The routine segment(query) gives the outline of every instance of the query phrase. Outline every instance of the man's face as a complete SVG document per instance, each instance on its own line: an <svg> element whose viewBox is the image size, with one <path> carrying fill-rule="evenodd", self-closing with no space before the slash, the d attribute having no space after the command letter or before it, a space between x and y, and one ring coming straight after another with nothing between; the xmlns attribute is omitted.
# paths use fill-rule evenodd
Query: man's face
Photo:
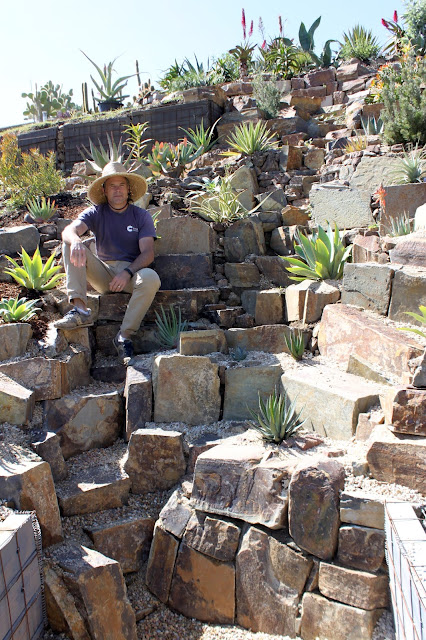
<svg viewBox="0 0 426 640"><path fill-rule="evenodd" d="M107 179L104 184L104 192L108 202L114 209L120 209L125 207L127 203L129 191L129 187L126 177L114 176Z"/></svg>

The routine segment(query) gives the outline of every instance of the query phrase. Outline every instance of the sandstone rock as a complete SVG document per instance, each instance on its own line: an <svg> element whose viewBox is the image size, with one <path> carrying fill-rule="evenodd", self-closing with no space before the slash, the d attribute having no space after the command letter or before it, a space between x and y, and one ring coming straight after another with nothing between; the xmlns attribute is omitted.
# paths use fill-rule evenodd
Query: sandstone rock
<svg viewBox="0 0 426 640"><path fill-rule="evenodd" d="M390 250L389 253L391 263L395 263L425 268L426 266L426 230L421 230L402 237L398 239L395 248Z"/></svg>
<svg viewBox="0 0 426 640"><path fill-rule="evenodd" d="M111 446L119 436L122 428L121 411L121 398L119 393L115 391L106 393L90 394L85 393L69 395L57 400L46 403L44 421L47 429L59 434L61 441L61 448L65 459L91 449Z"/></svg>
<svg viewBox="0 0 426 640"><path fill-rule="evenodd" d="M32 335L32 329L30 324L22 322L20 323L0 324L0 360L6 360L20 356L24 354L27 347L28 341Z"/></svg>
<svg viewBox="0 0 426 640"><path fill-rule="evenodd" d="M407 315L406 312L418 312L419 304L426 303L426 268L422 269L414 267L405 266L401 269L396 271L392 284L392 292L388 315L392 320L416 325L422 325L412 317Z"/></svg>
<svg viewBox="0 0 426 640"><path fill-rule="evenodd" d="M367 191L356 188L340 187L330 188L325 185L313 187L310 193L310 203L313 209L312 218L316 225L327 226L327 222L341 229L350 229L360 227L368 226L374 222L370 207L370 195L372 191Z"/></svg>
<svg viewBox="0 0 426 640"><path fill-rule="evenodd" d="M42 459L49 463L54 481L64 480L67 477L68 473L66 465L60 445L60 438L55 432L42 432L38 438L38 439L32 442L32 447Z"/></svg>
<svg viewBox="0 0 426 640"><path fill-rule="evenodd" d="M281 256L285 256L293 254L294 250L294 246L293 239L294 237L289 228L282 227L278 227L272 231L270 241L270 245L271 249ZM289 264L284 261L282 262L285 266Z"/></svg>
<svg viewBox="0 0 426 640"><path fill-rule="evenodd" d="M0 254L5 254L10 256L14 256L22 251L22 246L32 256L39 245L40 241L40 235L36 227L32 225L26 225L22 226L18 226L5 228L0 228Z"/></svg>
<svg viewBox="0 0 426 640"><path fill-rule="evenodd" d="M157 230L158 238L155 243L155 255L184 254L190 253L199 254L208 254L215 250L216 234L206 222L196 218L179 216L160 220L158 221ZM191 242L188 242L188 238L191 238Z"/></svg>
<svg viewBox="0 0 426 640"><path fill-rule="evenodd" d="M185 472L186 465L183 453L183 438L181 433L174 431L165 431L161 429L140 429L132 433L128 449L128 457L124 465L125 471L129 474L132 485L132 492L138 494L146 493L151 491L167 489L173 486Z"/></svg>
<svg viewBox="0 0 426 640"><path fill-rule="evenodd" d="M251 216L251 217L236 221L225 230L224 244L225 256L228 261L238 263L243 262L246 256L250 254L260 255L264 255L266 251L265 239L262 224L257 216Z"/></svg>
<svg viewBox="0 0 426 640"><path fill-rule="evenodd" d="M91 382L90 370L91 358L91 351L87 348L80 345L74 345L70 344L68 351L63 357L61 361L62 377L62 390L61 395L67 394L78 387L89 385Z"/></svg>
<svg viewBox="0 0 426 640"><path fill-rule="evenodd" d="M322 281L318 282L310 280L304 280L304 281L287 287L285 293L285 299L288 322L301 320L305 323L315 322L320 319L324 308L328 304L332 304L336 302L340 299L340 289L329 282Z"/></svg>
<svg viewBox="0 0 426 640"><path fill-rule="evenodd" d="M196 462L200 454L222 443L222 439L218 438L215 433L205 433L193 442L189 444L189 454L187 466L187 474L193 474L195 467Z"/></svg>
<svg viewBox="0 0 426 640"><path fill-rule="evenodd" d="M47 547L62 540L62 528L55 488L49 464L45 462L23 459L18 462L0 466L0 498L13 502L16 509L25 511L35 510L41 529L43 546Z"/></svg>
<svg viewBox="0 0 426 640"><path fill-rule="evenodd" d="M378 571L381 566L384 559L385 547L385 539L384 532L379 530L365 527L355 526L342 526L339 531L338 552L337 558L338 562L344 565L365 571L373 572Z"/></svg>
<svg viewBox="0 0 426 640"><path fill-rule="evenodd" d="M0 365L0 372L11 378L23 386L34 391L36 401L49 399L60 398L62 394L62 388L61 363L59 360L47 359L40 357L35 357Z"/></svg>
<svg viewBox="0 0 426 640"><path fill-rule="evenodd" d="M302 605L302 612L301 635L304 640L315 640L319 637L326 638L333 638L333 640L371 640L375 624L382 614L383 610L368 611L348 606L337 602L333 602L319 595L312 593L307 593L303 596Z"/></svg>
<svg viewBox="0 0 426 640"><path fill-rule="evenodd" d="M260 274L255 264L251 263L225 263L225 274L232 287L243 288L255 288L259 286L260 282Z"/></svg>
<svg viewBox="0 0 426 640"><path fill-rule="evenodd" d="M89 527L85 530L93 541L96 550L106 556L119 562L123 573L138 571L141 567L143 561L147 558L150 549L154 526L155 522L153 518L130 518L116 520L110 524L94 526Z"/></svg>
<svg viewBox="0 0 426 640"><path fill-rule="evenodd" d="M388 576L384 574L374 574L363 571L358 571L322 562L321 561L319 575L319 590L324 596L355 607L368 610L372 610L380 608L386 608L388 604Z"/></svg>
<svg viewBox="0 0 426 640"><path fill-rule="evenodd" d="M233 173L231 177L230 182L234 190L239 191L243 191L251 195L254 195L258 193L258 187L257 178L255 170L247 166L241 166Z"/></svg>
<svg viewBox="0 0 426 640"><path fill-rule="evenodd" d="M309 220L309 213L305 210L292 205L288 205L282 209L281 213L283 226L291 226L295 225L302 226L306 226Z"/></svg>
<svg viewBox="0 0 426 640"><path fill-rule="evenodd" d="M91 344L89 331L88 327L79 328L68 330L58 330L54 327L51 327L53 331L58 333L65 339L67 343L80 345L86 347L87 349L91 349Z"/></svg>
<svg viewBox="0 0 426 640"><path fill-rule="evenodd" d="M155 262L156 271L160 278L162 290L173 290L196 287L210 287L214 285L214 281L212 275L212 256L209 254L181 254L177 255L161 255L156 257Z"/></svg>
<svg viewBox="0 0 426 640"><path fill-rule="evenodd" d="M145 423L151 420L152 410L152 377L150 371L146 369L138 369L137 366L127 366L126 381L124 391L124 396L126 403L125 440L128 441L132 433L137 430L145 427Z"/></svg>
<svg viewBox="0 0 426 640"><path fill-rule="evenodd" d="M44 566L44 588L47 616L50 627L57 632L66 634L74 640L91 640L83 618L78 610L74 599L66 587L64 581L59 572L54 570L53 563L45 561Z"/></svg>
<svg viewBox="0 0 426 640"><path fill-rule="evenodd" d="M193 513L190 503L181 490L179 489L173 492L168 501L161 511L157 522L163 530L171 534L177 538L181 539L185 531L185 529Z"/></svg>
<svg viewBox="0 0 426 640"><path fill-rule="evenodd" d="M85 621L86 627L89 631L89 637L95 640L137 640L135 615L128 599L125 582L118 562L106 557L94 550L75 544L69 544L58 548L52 554L54 562L61 568L65 585L74 598L78 611Z"/></svg>
<svg viewBox="0 0 426 640"><path fill-rule="evenodd" d="M307 124L305 120L297 114L295 109L291 108L286 111L281 111L280 118L270 119L266 121L266 125L269 131L276 134L279 137L290 134L307 131ZM287 169L291 169L290 168L287 164Z"/></svg>
<svg viewBox="0 0 426 640"><path fill-rule="evenodd" d="M300 554L295 553L263 531L251 527L245 533L237 555L236 568L237 624L256 632L294 636L296 632L296 621L300 594L308 576L312 562Z"/></svg>
<svg viewBox="0 0 426 640"><path fill-rule="evenodd" d="M253 524L262 524L272 529L282 528L286 524L287 508L287 491L294 462L293 460L280 460L274 459L263 461L265 450L261 445L240 446L225 444L213 448L199 456L196 463L192 496L195 508L206 512L240 519Z"/></svg>
<svg viewBox="0 0 426 640"><path fill-rule="evenodd" d="M416 231L426 229L426 203L417 207L414 218L414 231Z"/></svg>
<svg viewBox="0 0 426 640"><path fill-rule="evenodd" d="M264 256L256 258L255 263L261 273L276 286L287 287L291 282L289 275L290 275L285 266L286 263L278 256Z"/></svg>
<svg viewBox="0 0 426 640"><path fill-rule="evenodd" d="M292 476L289 488L289 531L296 544L301 548L324 560L331 559L336 551L338 539L338 533L340 521L339 512L339 491L343 489L345 474L344 467L335 460L321 459L315 459L300 464Z"/></svg>
<svg viewBox="0 0 426 640"><path fill-rule="evenodd" d="M319 332L318 341L320 353L325 356L343 364L347 365L350 354L360 357L389 379L402 383L409 382L411 377L408 364L411 359L421 355L420 345L401 332L366 314L352 307L342 304L328 306L324 309Z"/></svg>
<svg viewBox="0 0 426 640"><path fill-rule="evenodd" d="M342 522L383 530L384 526L384 498L380 496L371 495L365 492L354 492L346 491L341 495L340 504L340 518Z"/></svg>
<svg viewBox="0 0 426 640"><path fill-rule="evenodd" d="M242 304L246 312L254 316L256 325L270 325L282 323L284 321L283 310L283 297L280 289L269 289L262 291L244 291L241 296Z"/></svg>
<svg viewBox="0 0 426 640"><path fill-rule="evenodd" d="M311 148L305 153L304 160L304 165L308 168L316 171L320 169L324 163L325 154L325 150L320 148Z"/></svg>
<svg viewBox="0 0 426 640"><path fill-rule="evenodd" d="M380 481L402 484L422 493L426 493L426 439L413 436L393 434L386 425L379 425L374 431L370 440L370 445L366 455L372 476Z"/></svg>
<svg viewBox="0 0 426 640"><path fill-rule="evenodd" d="M388 379L380 373L380 371L362 358L351 354L347 365L347 373L353 374L361 377L367 380L378 383L382 385L388 385L390 384Z"/></svg>
<svg viewBox="0 0 426 640"><path fill-rule="evenodd" d="M288 142L280 149L286 158L284 162L282 162L284 170L289 171L301 169L303 161L303 148L292 143Z"/></svg>
<svg viewBox="0 0 426 640"><path fill-rule="evenodd" d="M295 95L295 92L293 92L290 102L290 106L295 107L297 113L305 120L309 120L310 116L316 113L320 110L323 96ZM301 92L305 92L310 91L307 89L303 89L294 91ZM319 88L321 93L325 93L325 89Z"/></svg>
<svg viewBox="0 0 426 640"><path fill-rule="evenodd" d="M358 421L356 431L356 440L361 441L367 441L371 435L375 427L379 424L384 423L384 417L382 411L371 411L367 413L360 413L358 417Z"/></svg>
<svg viewBox="0 0 426 640"><path fill-rule="evenodd" d="M417 208L425 203L426 199L426 183L417 183L415 184L405 184L386 186L384 187L385 191L386 206L381 215L380 222L380 232L383 236L392 229L391 224L391 220L396 218L401 215L401 203L403 203L403 212L413 219Z"/></svg>
<svg viewBox="0 0 426 640"><path fill-rule="evenodd" d="M218 366L203 356L191 356L172 355L168 356L159 356L155 358L153 370L154 406L154 421L159 422L171 422L180 421L193 425L215 422L219 418L220 404ZM174 400L173 404L169 403L172 396Z"/></svg>
<svg viewBox="0 0 426 640"><path fill-rule="evenodd" d="M96 512L119 507L127 503L131 482L127 474L115 467L105 465L99 468L95 467L79 472L77 476L70 476L65 480L57 484L56 489L62 514L66 516Z"/></svg>
<svg viewBox="0 0 426 640"><path fill-rule="evenodd" d="M311 87L318 86L322 86L331 82L334 82L336 77L336 70L332 67L311 71L305 75L305 81L307 85Z"/></svg>
<svg viewBox="0 0 426 640"><path fill-rule="evenodd" d="M260 204L261 211L276 211L280 212L287 204L287 200L283 188L278 188L263 193L259 195L257 199Z"/></svg>
<svg viewBox="0 0 426 640"><path fill-rule="evenodd" d="M149 589L161 602L166 603L168 599L174 567L179 545L179 543L174 536L165 531L157 521L154 530L154 534L148 561L146 577L146 584Z"/></svg>
<svg viewBox="0 0 426 640"><path fill-rule="evenodd" d="M238 346L249 351L263 351L269 353L276 353L289 352L285 340L285 336L290 334L290 329L285 325L262 325L262 326L246 329L231 328L225 332L225 335L229 348L234 348Z"/></svg>
<svg viewBox="0 0 426 640"><path fill-rule="evenodd" d="M3 373L0 373L0 422L8 422L12 424L21 425L27 424L31 420L35 404L35 392L26 388Z"/></svg>
<svg viewBox="0 0 426 640"><path fill-rule="evenodd" d="M232 562L235 556L238 546L241 530L241 528L234 524L217 518L213 518L201 512L195 512L188 522L183 540L187 546L219 561L224 562Z"/></svg>
<svg viewBox="0 0 426 640"><path fill-rule="evenodd" d="M357 376L345 373L336 367L325 364L312 363L308 365L299 365L285 372L281 379L281 385L290 401L295 401L296 411L302 411L301 418L306 419L305 428L311 429L321 434L340 440L350 440L355 433L359 413L364 412L372 406L378 403L379 395L383 388L375 383L365 381Z"/></svg>
<svg viewBox="0 0 426 640"><path fill-rule="evenodd" d="M358 235L353 239L352 259L353 263L377 262L377 257L380 251L380 246L379 237L376 235L370 235L366 236Z"/></svg>
<svg viewBox="0 0 426 640"><path fill-rule="evenodd" d="M191 356L195 355L200 356L215 352L227 353L228 352L224 331L219 329L209 329L211 330L181 332L179 339L179 351L180 355Z"/></svg>
<svg viewBox="0 0 426 640"><path fill-rule="evenodd" d="M388 265L373 264L354 264L346 263L344 269L342 299L342 304L350 304L374 311L383 315L387 315L391 292L394 293L394 275L395 271Z"/></svg>
<svg viewBox="0 0 426 640"><path fill-rule="evenodd" d="M392 425L392 430L395 432L422 436L426 436L426 390L416 389L397 389L392 388L380 398L382 408L385 415L385 420L387 424Z"/></svg>
<svg viewBox="0 0 426 640"><path fill-rule="evenodd" d="M233 624L235 615L235 569L233 565L228 563L220 563L196 551L181 543L177 558L169 596L169 605L184 615L208 622L222 624Z"/></svg>
<svg viewBox="0 0 426 640"><path fill-rule="evenodd" d="M419 357L412 360L413 370L414 371L412 383L415 388L426 388L426 348L424 353Z"/></svg>
<svg viewBox="0 0 426 640"><path fill-rule="evenodd" d="M259 403L258 394L264 399L274 391L279 385L282 370L280 364L275 365L261 366L252 366L233 368L228 368L225 373L225 394L223 410L223 420L237 420L252 419L250 408L254 411L258 410Z"/></svg>

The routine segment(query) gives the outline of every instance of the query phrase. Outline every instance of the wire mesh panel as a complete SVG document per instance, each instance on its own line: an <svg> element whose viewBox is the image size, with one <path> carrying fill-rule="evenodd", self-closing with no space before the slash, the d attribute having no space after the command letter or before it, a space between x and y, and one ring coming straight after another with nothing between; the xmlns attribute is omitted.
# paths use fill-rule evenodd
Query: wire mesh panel
<svg viewBox="0 0 426 640"><path fill-rule="evenodd" d="M389 570L391 592L395 623L397 640L426 640L426 533L412 506L406 503L385 503L385 514L386 553Z"/></svg>
<svg viewBox="0 0 426 640"><path fill-rule="evenodd" d="M35 130L20 134L18 137L18 146L22 152L27 152L33 148L37 148L44 156L50 151L56 152L56 144L57 132L58 126Z"/></svg>

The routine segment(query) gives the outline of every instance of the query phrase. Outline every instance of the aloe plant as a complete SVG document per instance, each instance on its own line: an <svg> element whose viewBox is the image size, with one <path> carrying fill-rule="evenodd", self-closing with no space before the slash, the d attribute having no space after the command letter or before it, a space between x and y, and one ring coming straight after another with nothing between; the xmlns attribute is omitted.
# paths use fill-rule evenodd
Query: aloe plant
<svg viewBox="0 0 426 640"><path fill-rule="evenodd" d="M278 143L274 138L273 134L268 133L265 122L260 121L255 125L251 122L241 124L226 140L227 144L231 147L231 151L225 152L222 155L231 156L240 154L247 155L252 155L257 152L265 151L277 148Z"/></svg>
<svg viewBox="0 0 426 640"><path fill-rule="evenodd" d="M303 355L305 348L305 343L304 336L303 332L299 331L292 331L284 336L286 345L290 353L294 359L299 360L303 357Z"/></svg>
<svg viewBox="0 0 426 640"><path fill-rule="evenodd" d="M113 78L113 66L117 58L107 64L104 64L103 69L96 64L84 51L80 50L96 69L99 75L100 81L98 82L94 79L92 75L90 77L100 95L100 98L95 98L98 102L105 101L115 101L120 102L130 96L126 95L122 95L122 91L127 84L128 79L137 74L135 74L119 77L114 83Z"/></svg>
<svg viewBox="0 0 426 640"><path fill-rule="evenodd" d="M202 153L205 153L212 148L216 141L213 137L214 135L214 130L218 120L210 127L205 130L203 119L200 125L197 125L195 129L189 128L188 130L182 129L191 143L195 149L202 149Z"/></svg>
<svg viewBox="0 0 426 640"><path fill-rule="evenodd" d="M326 231L320 225L317 232L313 232L310 238L305 235L301 232L297 231L295 235L296 242L295 246L295 250L300 258L288 257L282 258L291 265L285 268L291 273L290 279L297 281L302 281L306 279L318 280L333 279L341 279L343 276L343 270L345 262L349 259L352 247L345 247L340 238L338 228L333 232L329 223Z"/></svg>
<svg viewBox="0 0 426 640"><path fill-rule="evenodd" d="M40 308L35 306L39 301L38 299L29 301L24 297L20 298L2 298L0 302L0 319L5 323L26 322L36 315L36 312L40 310Z"/></svg>
<svg viewBox="0 0 426 640"><path fill-rule="evenodd" d="M174 307L170 304L169 311L165 311L163 305L160 306L161 312L161 316L157 311L155 312L156 318L155 322L157 329L157 337L161 346L171 349L176 347L178 342L180 332L186 331L187 325L187 320L182 320L180 307L178 307L178 314L177 316Z"/></svg>
<svg viewBox="0 0 426 640"><path fill-rule="evenodd" d="M40 291L46 291L54 288L57 284L65 275L63 272L59 273L61 269L60 265L53 266L55 256L54 251L43 265L38 246L32 258L27 253L23 247L20 256L22 260L22 268L13 258L6 256L7 259L12 263L14 267L4 269L4 272L10 275L19 284L25 288Z"/></svg>
<svg viewBox="0 0 426 640"><path fill-rule="evenodd" d="M42 197L37 197L30 199L27 203L27 208L29 213L34 220L40 220L47 221L51 219L55 214L57 210L55 200L51 201L50 198Z"/></svg>
<svg viewBox="0 0 426 640"><path fill-rule="evenodd" d="M413 220L408 216L410 215L406 212L394 218L390 218L390 227L387 234L392 237L397 237L407 235L411 233L412 231Z"/></svg>
<svg viewBox="0 0 426 640"><path fill-rule="evenodd" d="M297 413L295 407L295 401L290 402L285 392L278 394L275 389L272 394L264 402L258 393L259 405L258 411L249 410L253 418L248 424L259 432L265 441L279 444L293 435L304 424L305 420L301 421L300 418L302 411Z"/></svg>

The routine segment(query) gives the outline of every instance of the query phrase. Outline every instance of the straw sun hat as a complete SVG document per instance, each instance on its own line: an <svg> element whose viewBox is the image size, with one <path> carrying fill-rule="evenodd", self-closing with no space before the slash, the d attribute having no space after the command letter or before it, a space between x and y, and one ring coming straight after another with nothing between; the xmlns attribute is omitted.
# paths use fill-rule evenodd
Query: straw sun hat
<svg viewBox="0 0 426 640"><path fill-rule="evenodd" d="M128 181L130 189L130 198L135 202L145 194L147 190L147 184L145 178L135 173L129 173L121 162L110 162L103 168L101 176L95 180L93 182L88 189L88 197L91 202L96 205L103 204L107 202L103 188L103 186L107 179L116 176L124 176Z"/></svg>

